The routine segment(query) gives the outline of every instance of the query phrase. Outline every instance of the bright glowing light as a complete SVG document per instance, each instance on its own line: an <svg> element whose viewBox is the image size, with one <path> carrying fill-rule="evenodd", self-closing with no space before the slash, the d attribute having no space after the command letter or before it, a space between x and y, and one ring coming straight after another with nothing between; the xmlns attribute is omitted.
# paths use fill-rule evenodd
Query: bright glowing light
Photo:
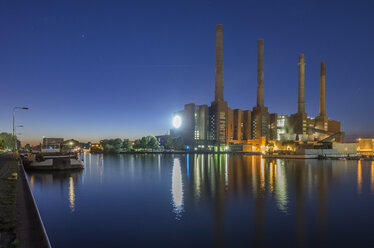
<svg viewBox="0 0 374 248"><path fill-rule="evenodd" d="M173 125L175 128L179 128L181 126L182 122L182 120L180 116L176 115L175 117L174 115L173 121Z"/></svg>
<svg viewBox="0 0 374 248"><path fill-rule="evenodd" d="M176 214L176 219L180 219L182 211L183 211L183 198L184 196L183 189L182 172L179 159L175 158L173 162L174 163L172 171L172 188L171 190L173 199L174 211Z"/></svg>
<svg viewBox="0 0 374 248"><path fill-rule="evenodd" d="M264 155L266 147L263 145L259 148L261 148L261 151Z"/></svg>

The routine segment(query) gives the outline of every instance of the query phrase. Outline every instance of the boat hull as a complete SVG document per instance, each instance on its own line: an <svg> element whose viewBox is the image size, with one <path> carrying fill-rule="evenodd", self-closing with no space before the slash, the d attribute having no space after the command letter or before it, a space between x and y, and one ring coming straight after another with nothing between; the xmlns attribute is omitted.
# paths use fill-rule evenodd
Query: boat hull
<svg viewBox="0 0 374 248"><path fill-rule="evenodd" d="M83 164L80 160L74 158L68 157L51 157L53 158L48 158L43 161L33 161L30 163L26 163L25 165L25 169L28 170L41 170L48 171L57 170L55 171L64 170L77 170L84 169Z"/></svg>

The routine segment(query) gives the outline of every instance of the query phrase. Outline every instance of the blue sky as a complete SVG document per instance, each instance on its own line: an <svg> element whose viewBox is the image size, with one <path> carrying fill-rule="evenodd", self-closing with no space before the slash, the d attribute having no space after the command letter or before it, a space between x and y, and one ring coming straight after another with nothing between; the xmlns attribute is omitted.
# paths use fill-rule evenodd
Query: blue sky
<svg viewBox="0 0 374 248"><path fill-rule="evenodd" d="M374 18L374 4L370 1L35 1L20 1L2 0L0 7L0 131L11 131L12 107L27 105L30 111L17 111L17 123L23 125L21 139L25 142L39 142L43 136L97 140L114 137L129 138L162 134L170 129L173 112L180 110L185 103L210 104L214 97L215 49L215 26L223 23L224 51L224 76L225 98L231 108L252 109L256 102L256 86L257 38L265 39L265 103L271 113L290 114L297 111L298 54L304 53L306 62L306 112L311 116L318 115L320 61L325 60L327 69L327 113L330 118L342 121L342 130L349 136L374 136L373 96Z"/></svg>

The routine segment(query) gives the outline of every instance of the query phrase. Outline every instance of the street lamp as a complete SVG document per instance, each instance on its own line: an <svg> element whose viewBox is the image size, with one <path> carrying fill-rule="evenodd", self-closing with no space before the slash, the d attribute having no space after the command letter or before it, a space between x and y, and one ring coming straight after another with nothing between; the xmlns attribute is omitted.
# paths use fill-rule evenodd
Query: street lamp
<svg viewBox="0 0 374 248"><path fill-rule="evenodd" d="M18 148L17 147L17 140L15 132L15 111L18 109L27 110L30 108L26 107L14 107L13 110L13 130L14 146L14 153L16 152Z"/></svg>

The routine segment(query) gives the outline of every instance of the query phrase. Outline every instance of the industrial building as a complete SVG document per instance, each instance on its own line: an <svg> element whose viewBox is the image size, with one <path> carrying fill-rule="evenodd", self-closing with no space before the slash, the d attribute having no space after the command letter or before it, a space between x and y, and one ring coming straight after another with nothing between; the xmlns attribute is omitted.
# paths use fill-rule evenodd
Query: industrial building
<svg viewBox="0 0 374 248"><path fill-rule="evenodd" d="M223 60L223 30L222 25L217 25L216 32L216 54L215 87L215 96L214 101L209 105L197 105L193 103L186 104L183 110L174 113L173 123L174 127L171 131L171 135L176 136L182 136L185 144L194 149L206 149L225 150L230 146L231 150L259 151L263 151L268 144L277 141L313 142L321 140L334 134L340 134L333 137L337 141L341 141L342 137L340 130L340 122L329 119L326 113L326 62L321 62L320 83L320 107L319 116L314 118L308 117L305 111L305 55L300 53L298 66L299 70L298 83L298 108L297 113L290 115L271 113L265 105L264 94L264 39L258 39L257 56L257 105L250 110L231 109L228 104L224 99Z"/></svg>

